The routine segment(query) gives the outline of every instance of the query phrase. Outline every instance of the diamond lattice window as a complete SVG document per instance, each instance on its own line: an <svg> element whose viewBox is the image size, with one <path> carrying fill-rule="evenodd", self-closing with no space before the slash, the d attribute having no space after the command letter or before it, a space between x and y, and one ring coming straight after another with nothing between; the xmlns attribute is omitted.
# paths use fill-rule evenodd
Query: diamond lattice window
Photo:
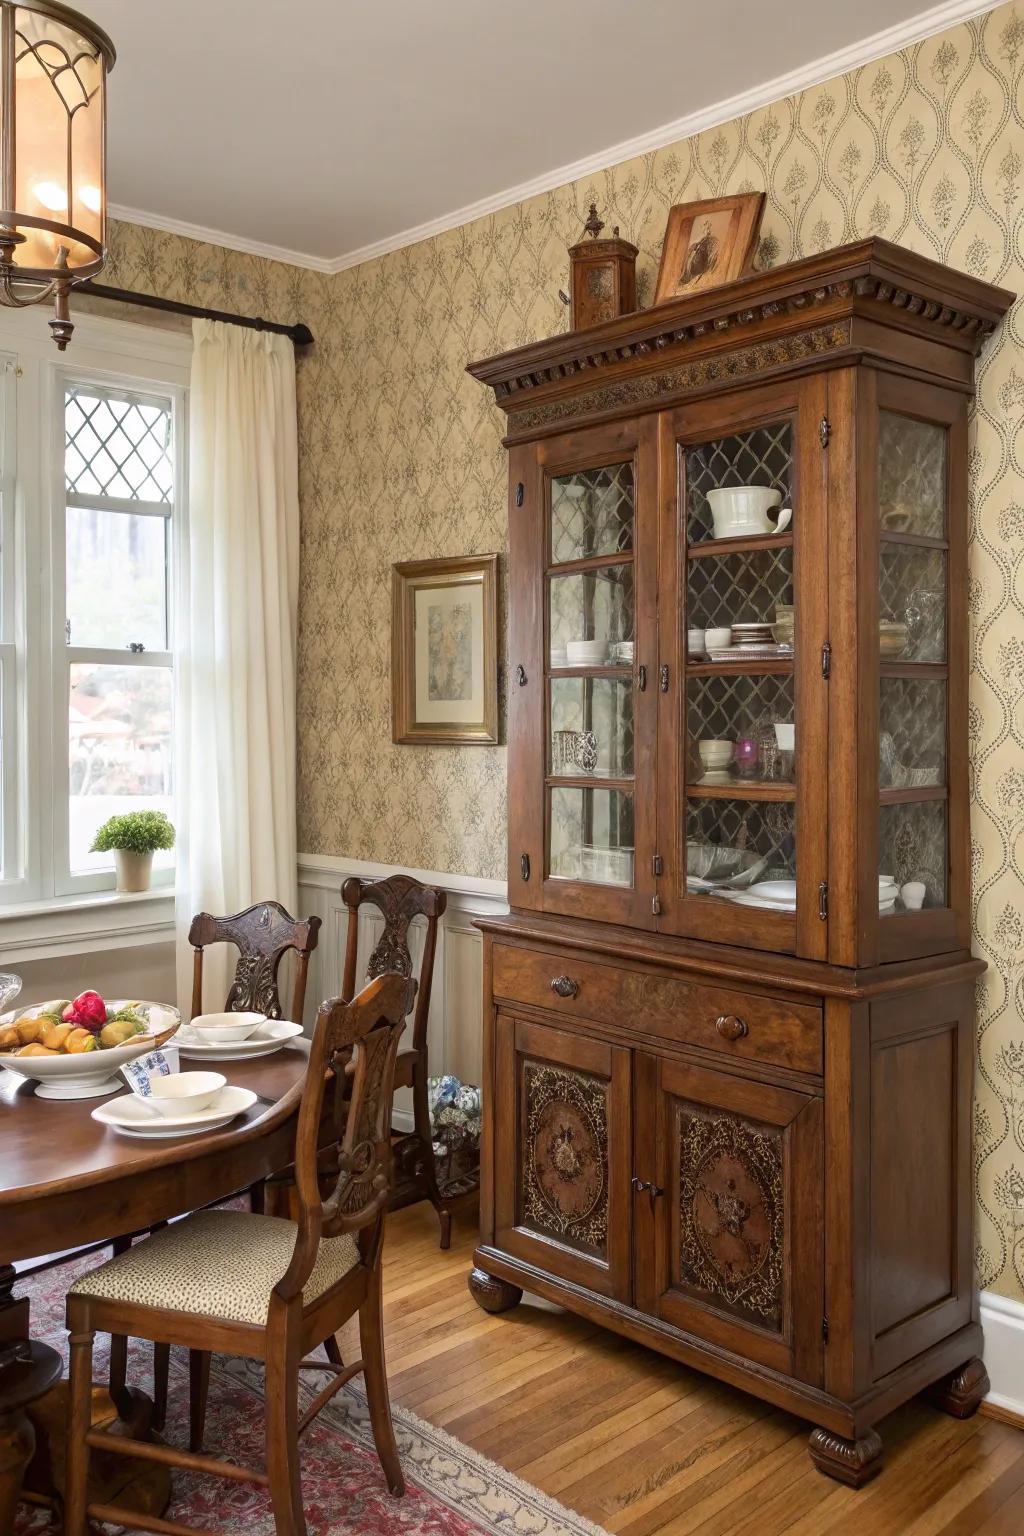
<svg viewBox="0 0 1024 1536"><path fill-rule="evenodd" d="M108 501L170 504L173 493L173 470L171 436L171 413L167 403L124 393L108 393L93 386L68 386L65 398L65 479L68 501Z"/></svg>

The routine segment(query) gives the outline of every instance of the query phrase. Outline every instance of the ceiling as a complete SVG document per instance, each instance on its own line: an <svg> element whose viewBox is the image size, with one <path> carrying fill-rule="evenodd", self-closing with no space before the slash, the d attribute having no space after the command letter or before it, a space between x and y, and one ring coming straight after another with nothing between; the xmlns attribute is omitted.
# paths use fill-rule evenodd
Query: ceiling
<svg viewBox="0 0 1024 1536"><path fill-rule="evenodd" d="M121 216L261 249L330 270L484 211L514 201L516 193L555 185L840 71L989 6L952 0L925 14L920 0L861 0L847 7L805 0L546 0L265 0L76 0L111 35L119 56L109 87L110 200Z"/></svg>

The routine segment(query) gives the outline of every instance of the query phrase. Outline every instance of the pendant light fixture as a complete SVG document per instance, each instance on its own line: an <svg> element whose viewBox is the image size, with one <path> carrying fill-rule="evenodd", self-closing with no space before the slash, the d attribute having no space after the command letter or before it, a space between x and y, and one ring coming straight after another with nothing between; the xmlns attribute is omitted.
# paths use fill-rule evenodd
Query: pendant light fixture
<svg viewBox="0 0 1024 1536"><path fill-rule="evenodd" d="M101 271L106 257L106 77L115 60L115 51L107 35L88 19L55 0L0 0L0 304L19 308L53 299L55 316L49 322L57 347L63 352L73 332L69 308L70 288Z"/></svg>

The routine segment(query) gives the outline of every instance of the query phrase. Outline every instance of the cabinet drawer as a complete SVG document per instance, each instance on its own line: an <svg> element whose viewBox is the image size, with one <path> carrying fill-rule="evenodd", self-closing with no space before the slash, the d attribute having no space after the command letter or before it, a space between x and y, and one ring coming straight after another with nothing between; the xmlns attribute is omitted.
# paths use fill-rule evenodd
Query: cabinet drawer
<svg viewBox="0 0 1024 1536"><path fill-rule="evenodd" d="M822 1016L818 1007L660 975L499 944L493 949L493 988L495 997L575 1018L588 1018L737 1057L820 1074L823 1057Z"/></svg>

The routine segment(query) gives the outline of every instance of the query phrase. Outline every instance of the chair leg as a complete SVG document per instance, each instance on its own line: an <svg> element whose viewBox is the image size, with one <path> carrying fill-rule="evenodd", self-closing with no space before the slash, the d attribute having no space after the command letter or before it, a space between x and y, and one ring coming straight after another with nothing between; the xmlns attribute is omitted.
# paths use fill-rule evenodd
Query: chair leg
<svg viewBox="0 0 1024 1536"><path fill-rule="evenodd" d="M339 1368L343 1368L344 1362L336 1336L332 1334L325 1341L323 1346L327 1355L328 1360Z"/></svg>
<svg viewBox="0 0 1024 1536"><path fill-rule="evenodd" d="M299 1458L298 1427L298 1379L297 1358L290 1363L286 1343L268 1340L266 1363L266 1464L275 1523L276 1536L306 1536L307 1529L304 1516Z"/></svg>
<svg viewBox="0 0 1024 1536"><path fill-rule="evenodd" d="M406 1489L395 1440L386 1373L383 1331L381 1273L378 1260L364 1301L359 1310L360 1345L373 1437L390 1492L400 1497Z"/></svg>
<svg viewBox="0 0 1024 1536"><path fill-rule="evenodd" d="M85 1437L91 1426L92 1366L94 1332L70 1333L70 1421L67 1434L64 1522L64 1536L87 1536L87 1483L89 1463L89 1451Z"/></svg>
<svg viewBox="0 0 1024 1536"><path fill-rule="evenodd" d="M414 1133L420 1143L420 1154L417 1166L417 1181L438 1215L440 1227L440 1249L446 1252L451 1246L451 1214L441 1195L437 1182L430 1121L426 1066L417 1062L413 1075Z"/></svg>
<svg viewBox="0 0 1024 1536"><path fill-rule="evenodd" d="M189 1349L190 1425L189 1447L192 1452L201 1452L203 1444L210 1374L211 1352L198 1349Z"/></svg>
<svg viewBox="0 0 1024 1536"><path fill-rule="evenodd" d="M127 1337L123 1335L111 1335L110 1340L109 1367L109 1394L122 1421L127 1422L132 1410L132 1402L127 1390Z"/></svg>
<svg viewBox="0 0 1024 1536"><path fill-rule="evenodd" d="M264 1181L260 1181L251 1186L248 1192L250 1204L250 1209L253 1214L266 1214L266 1185Z"/></svg>
<svg viewBox="0 0 1024 1536"><path fill-rule="evenodd" d="M170 1345L164 1343L155 1343L153 1347L154 1405L152 1422L153 1428L159 1432L165 1426L168 1401Z"/></svg>

